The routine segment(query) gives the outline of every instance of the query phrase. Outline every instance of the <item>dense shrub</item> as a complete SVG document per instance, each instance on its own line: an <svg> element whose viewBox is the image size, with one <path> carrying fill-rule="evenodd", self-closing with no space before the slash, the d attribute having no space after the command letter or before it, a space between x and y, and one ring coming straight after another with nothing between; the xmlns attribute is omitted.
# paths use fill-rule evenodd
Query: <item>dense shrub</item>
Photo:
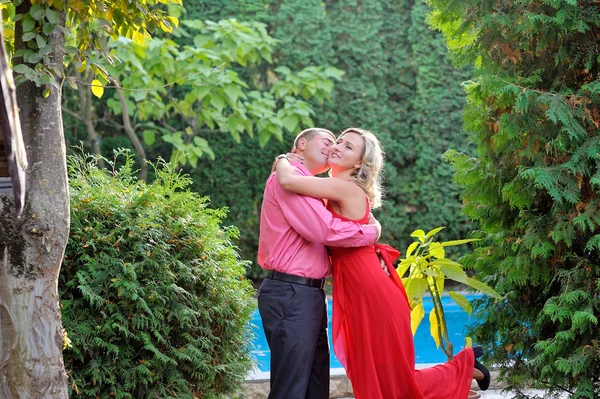
<svg viewBox="0 0 600 399"><path fill-rule="evenodd" d="M73 397L160 398L212 398L235 391L251 367L248 345L250 334L247 325L253 305L253 290L244 277L246 262L242 262L232 242L238 235L236 228L222 228L221 222L227 212L222 209L208 209L208 200L188 190L189 178L178 173L168 164L162 163L155 169L156 181L149 185L134 178L132 156L120 154L114 158L123 166L108 173L98 170L95 162L78 157L70 158L71 200L71 232L59 283L64 328L72 341L72 347L63 353L70 377Z"/></svg>

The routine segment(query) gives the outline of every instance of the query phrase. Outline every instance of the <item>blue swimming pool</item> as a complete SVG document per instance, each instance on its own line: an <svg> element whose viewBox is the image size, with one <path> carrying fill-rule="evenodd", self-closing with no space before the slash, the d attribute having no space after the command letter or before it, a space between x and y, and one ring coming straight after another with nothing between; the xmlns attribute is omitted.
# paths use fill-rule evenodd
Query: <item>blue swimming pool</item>
<svg viewBox="0 0 600 399"><path fill-rule="evenodd" d="M429 313L433 306L431 299L424 299L425 316L420 325L414 338L416 357L416 363L441 363L447 360L446 356L441 349L436 348L436 344L430 334ZM443 304L447 320L449 337L455 348L454 351L456 353L463 347L465 335L464 330L473 320L464 310L457 305L448 297L443 297ZM260 371L269 371L270 357L270 353L268 345L262 329L262 325L259 312L256 309L250 322L256 335L253 345L252 353L255 358ZM331 368L342 368L332 349L331 352ZM329 331L331 331L331 301L329 301L328 306ZM472 300L480 297L480 295L467 295L467 300ZM332 348L331 339L330 335L330 348Z"/></svg>

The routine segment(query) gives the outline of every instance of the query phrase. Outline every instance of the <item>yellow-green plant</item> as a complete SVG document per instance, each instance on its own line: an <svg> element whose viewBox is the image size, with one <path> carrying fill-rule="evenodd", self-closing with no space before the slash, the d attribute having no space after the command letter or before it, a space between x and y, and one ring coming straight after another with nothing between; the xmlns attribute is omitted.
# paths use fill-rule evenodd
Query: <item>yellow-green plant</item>
<svg viewBox="0 0 600 399"><path fill-rule="evenodd" d="M483 282L471 277L467 276L462 265L445 257L445 247L460 245L479 240L477 239L466 239L443 242L434 241L434 236L445 227L438 227L426 233L422 230L416 230L410 236L418 239L408 247L405 258L403 258L398 266L397 271L402 280L407 292L411 308L411 328L414 335L424 316L423 298L427 291L432 298L433 306L429 316L431 334L435 341L437 346L442 348L450 361L453 357L453 346L448 337L445 315L441 299L446 279L450 279L464 284L483 293L499 299L500 295L493 289ZM450 290L449 295L453 301L470 314L472 310L471 303L461 294ZM470 346L470 340L466 343Z"/></svg>

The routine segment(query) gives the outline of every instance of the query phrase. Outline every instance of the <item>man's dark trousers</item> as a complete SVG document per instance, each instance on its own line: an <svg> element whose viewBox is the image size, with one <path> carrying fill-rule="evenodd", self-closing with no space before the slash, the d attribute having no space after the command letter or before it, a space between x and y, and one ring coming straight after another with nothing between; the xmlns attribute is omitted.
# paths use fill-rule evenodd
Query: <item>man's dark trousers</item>
<svg viewBox="0 0 600 399"><path fill-rule="evenodd" d="M258 305L267 341L271 350L270 393L268 399L327 399L329 395L329 350L327 336L327 316L324 291L318 288L265 278L258 292Z"/></svg>

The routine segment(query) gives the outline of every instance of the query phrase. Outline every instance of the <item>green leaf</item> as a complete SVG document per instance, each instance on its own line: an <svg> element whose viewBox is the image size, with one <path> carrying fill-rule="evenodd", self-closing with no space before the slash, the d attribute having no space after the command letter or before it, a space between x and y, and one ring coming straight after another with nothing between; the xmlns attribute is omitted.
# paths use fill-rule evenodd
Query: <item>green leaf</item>
<svg viewBox="0 0 600 399"><path fill-rule="evenodd" d="M19 64L15 66L14 65L13 70L14 72L22 74L26 73L26 72L31 70L31 68L30 68L24 64Z"/></svg>
<svg viewBox="0 0 600 399"><path fill-rule="evenodd" d="M470 315L472 312L472 306L470 303L462 294L454 292L455 291L451 291L450 290L449 295L453 301L463 309Z"/></svg>
<svg viewBox="0 0 600 399"><path fill-rule="evenodd" d="M144 130L143 133L143 139L146 145L150 146L154 143L156 139L156 135L154 131L152 130Z"/></svg>
<svg viewBox="0 0 600 399"><path fill-rule="evenodd" d="M55 25L60 23L60 19L58 13L49 8L46 8L46 18L51 24Z"/></svg>
<svg viewBox="0 0 600 399"><path fill-rule="evenodd" d="M37 64L42 58L42 56L38 53L31 53L26 59L24 56L24 61L29 62L27 63Z"/></svg>
<svg viewBox="0 0 600 399"><path fill-rule="evenodd" d="M463 283L469 278L463 269L462 265L448 259L437 259L429 263L433 264L431 265L439 266L441 271L443 272L446 277L455 281Z"/></svg>
<svg viewBox="0 0 600 399"><path fill-rule="evenodd" d="M55 26L47 22L46 21L43 25L42 32L45 34L43 35L49 36L53 31Z"/></svg>
<svg viewBox="0 0 600 399"><path fill-rule="evenodd" d="M36 23L34 19L28 14L26 14L23 18L22 26L23 28L23 32L28 32L32 30L35 27Z"/></svg>
<svg viewBox="0 0 600 399"><path fill-rule="evenodd" d="M224 99L219 95L215 93L210 98L210 104L217 109L217 110L220 114L223 110L225 103Z"/></svg>
<svg viewBox="0 0 600 399"><path fill-rule="evenodd" d="M291 133L295 133L297 131L298 125L300 121L298 117L294 115L288 115L282 119L283 127Z"/></svg>
<svg viewBox="0 0 600 399"><path fill-rule="evenodd" d="M466 280L462 282L470 287L475 289L479 291L496 299L502 299L502 296L497 293L494 289L490 287L486 284L480 281L473 278L466 278Z"/></svg>
<svg viewBox="0 0 600 399"><path fill-rule="evenodd" d="M39 20L43 18L46 14L46 10L42 5L38 4L34 4L31 8L29 12L29 13L35 20Z"/></svg>
<svg viewBox="0 0 600 399"><path fill-rule="evenodd" d="M24 34L23 35L21 38L23 42L27 42L33 39L37 36L37 34L34 30L34 32L28 32Z"/></svg>
<svg viewBox="0 0 600 399"><path fill-rule="evenodd" d="M263 129L259 131L259 144L262 148L267 143L271 136L270 132L266 129Z"/></svg>
<svg viewBox="0 0 600 399"><path fill-rule="evenodd" d="M46 39L41 35L37 34L36 37L36 42L38 46L39 49L46 47L47 43Z"/></svg>

